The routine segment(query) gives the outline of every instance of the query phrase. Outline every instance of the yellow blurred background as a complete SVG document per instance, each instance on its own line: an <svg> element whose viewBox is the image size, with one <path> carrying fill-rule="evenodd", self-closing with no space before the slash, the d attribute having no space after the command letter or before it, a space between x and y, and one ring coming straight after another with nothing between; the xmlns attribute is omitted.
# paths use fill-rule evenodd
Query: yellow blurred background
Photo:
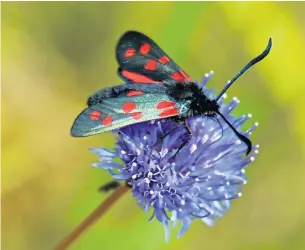
<svg viewBox="0 0 305 250"><path fill-rule="evenodd" d="M85 106L87 96L100 88L122 83L116 74L114 47L119 37L127 30L134 29L149 35L194 79L201 79L209 70L214 70L215 74L208 86L220 91L227 80L233 76L251 59L263 51L269 38L273 37L273 48L268 57L239 79L228 92L228 97L239 96L241 103L234 113L239 114L253 113L252 122L259 121L260 125L253 135L253 142L260 144L260 155L247 171L248 183L244 186L242 199L233 201L232 209L210 229L199 221L194 222L189 231L179 240L175 238L176 229L172 231L170 243L165 244L163 227L156 220L148 224L146 216L129 193L120 199L106 215L75 242L71 249L103 250L183 250L190 249L223 250L265 249L288 250L305 250L305 100L304 96L305 88L305 25L305 3L273 2L264 3L242 2L229 3L221 2L15 2L3 2L2 7L2 220L2 250L50 250L96 207L108 195L97 192L98 187L112 179L107 172L90 167L98 158L87 150L91 147L114 147L114 139L110 133L82 139L72 138L69 133L74 119Z"/></svg>

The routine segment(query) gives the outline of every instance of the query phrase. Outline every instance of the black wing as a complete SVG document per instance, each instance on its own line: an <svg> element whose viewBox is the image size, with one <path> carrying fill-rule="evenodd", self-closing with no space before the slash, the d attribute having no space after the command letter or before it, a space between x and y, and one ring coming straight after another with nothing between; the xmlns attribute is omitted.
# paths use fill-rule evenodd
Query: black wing
<svg viewBox="0 0 305 250"><path fill-rule="evenodd" d="M157 84L179 82L192 82L191 78L166 54L165 54L155 42L145 35L136 31L127 31L120 39L116 48L116 57L119 65L118 72L119 76L128 81L135 83L153 83Z"/></svg>

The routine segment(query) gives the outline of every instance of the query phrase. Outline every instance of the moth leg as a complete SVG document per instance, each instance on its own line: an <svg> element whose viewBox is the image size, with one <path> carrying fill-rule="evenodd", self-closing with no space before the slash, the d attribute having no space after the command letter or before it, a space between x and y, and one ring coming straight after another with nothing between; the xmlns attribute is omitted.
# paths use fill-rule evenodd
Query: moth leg
<svg viewBox="0 0 305 250"><path fill-rule="evenodd" d="M157 138L157 140L153 146L151 147L149 161L148 159L148 164L150 163L151 157L154 149L161 140L161 144L163 141L163 140L175 130L178 128L180 128L179 124L178 126L176 126L166 133L161 136Z"/></svg>
<svg viewBox="0 0 305 250"><path fill-rule="evenodd" d="M108 192L112 190L114 190L120 186L120 183L117 181L112 181L110 182L109 182L101 186L98 190L101 192Z"/></svg>
<svg viewBox="0 0 305 250"><path fill-rule="evenodd" d="M152 150L161 140L161 144L163 140L174 131L179 128L180 128L179 124L178 126L176 126L168 131L168 132L159 137L158 136L156 143L152 146ZM152 154L152 151L151 152Z"/></svg>
<svg viewBox="0 0 305 250"><path fill-rule="evenodd" d="M178 126L175 127L171 129L171 130L160 137L158 138L161 140L165 139L165 138L175 130L178 128L180 128L179 124Z"/></svg>
<svg viewBox="0 0 305 250"><path fill-rule="evenodd" d="M192 132L185 119L183 122L184 127L191 136L192 134Z"/></svg>
<svg viewBox="0 0 305 250"><path fill-rule="evenodd" d="M189 134L189 137L181 144L173 157L174 158L175 158L181 149L188 143L192 136L192 134L191 130L188 125L185 119L184 121L183 119L182 123L185 129Z"/></svg>
<svg viewBox="0 0 305 250"><path fill-rule="evenodd" d="M189 136L179 147L177 151L173 157L175 158L176 156L183 147L188 143L192 136L192 134L191 130L188 125L186 121L186 120L175 119L177 120L174 120L180 124L182 124L184 129L188 132ZM161 137L157 138L160 140L163 140L165 138L175 130L178 128L182 128L179 125L173 128L168 132ZM157 144L157 142L156 142L153 147L152 150ZM151 153L152 155L152 151L151 149Z"/></svg>

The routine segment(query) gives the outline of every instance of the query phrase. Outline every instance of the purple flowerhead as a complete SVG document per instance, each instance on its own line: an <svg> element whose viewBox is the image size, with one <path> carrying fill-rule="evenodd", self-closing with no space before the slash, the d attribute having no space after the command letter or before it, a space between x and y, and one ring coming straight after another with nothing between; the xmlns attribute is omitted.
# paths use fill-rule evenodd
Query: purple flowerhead
<svg viewBox="0 0 305 250"><path fill-rule="evenodd" d="M230 127L221 119L221 118L201 116L188 119L187 123L192 132L191 140L176 154L179 147L189 137L189 133L182 127L172 130L179 125L168 119L150 121L133 125L119 129L114 133L118 133L117 145L112 152L106 148L90 150L99 155L101 162L93 164L95 167L107 169L116 180L129 180L132 186L131 193L146 213L152 208L153 212L150 220L155 218L163 224L166 234L166 240L169 241L169 221L175 226L179 220L182 224L178 237L182 236L188 229L194 219L199 219L211 227L216 220L224 215L229 209L232 200L241 196L241 186L246 183L245 169L254 159L258 152L258 145L253 146L252 152L249 156L245 157L247 146L238 139ZM235 98L227 104L222 103L225 96L219 101L220 111L235 128L240 131L242 124L249 119L252 115L244 115L238 118L229 113L238 105L239 101ZM206 88L206 84L212 75L212 73L206 74L201 84L203 90L209 98L215 99L214 90ZM248 137L259 124L255 123L250 129L242 134ZM163 139L159 139L171 130L173 131ZM117 163L117 158L121 159L122 163Z"/></svg>

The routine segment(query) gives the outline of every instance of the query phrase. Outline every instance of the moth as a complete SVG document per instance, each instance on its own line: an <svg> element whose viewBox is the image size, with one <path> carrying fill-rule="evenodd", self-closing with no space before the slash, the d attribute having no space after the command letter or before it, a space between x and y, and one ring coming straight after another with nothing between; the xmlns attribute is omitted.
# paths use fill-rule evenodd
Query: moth
<svg viewBox="0 0 305 250"><path fill-rule="evenodd" d="M72 137L83 137L95 135L101 133L137 123L151 120L162 119L171 119L180 124L191 135L191 131L187 124L187 119L194 116L209 116L223 119L241 141L247 145L246 155L250 153L253 145L249 139L237 131L234 127L220 112L218 102L223 95L234 82L252 66L266 57L270 50L272 45L272 39L269 39L267 47L262 53L252 60L237 74L228 82L224 88L215 99L209 99L201 88L191 79L187 73L183 70L151 39L147 36L137 31L127 31L119 40L116 47L116 58L119 65L117 72L120 77L124 80L124 84L102 89L93 94L88 98L87 105L88 107L81 112L75 120L71 130Z"/></svg>

